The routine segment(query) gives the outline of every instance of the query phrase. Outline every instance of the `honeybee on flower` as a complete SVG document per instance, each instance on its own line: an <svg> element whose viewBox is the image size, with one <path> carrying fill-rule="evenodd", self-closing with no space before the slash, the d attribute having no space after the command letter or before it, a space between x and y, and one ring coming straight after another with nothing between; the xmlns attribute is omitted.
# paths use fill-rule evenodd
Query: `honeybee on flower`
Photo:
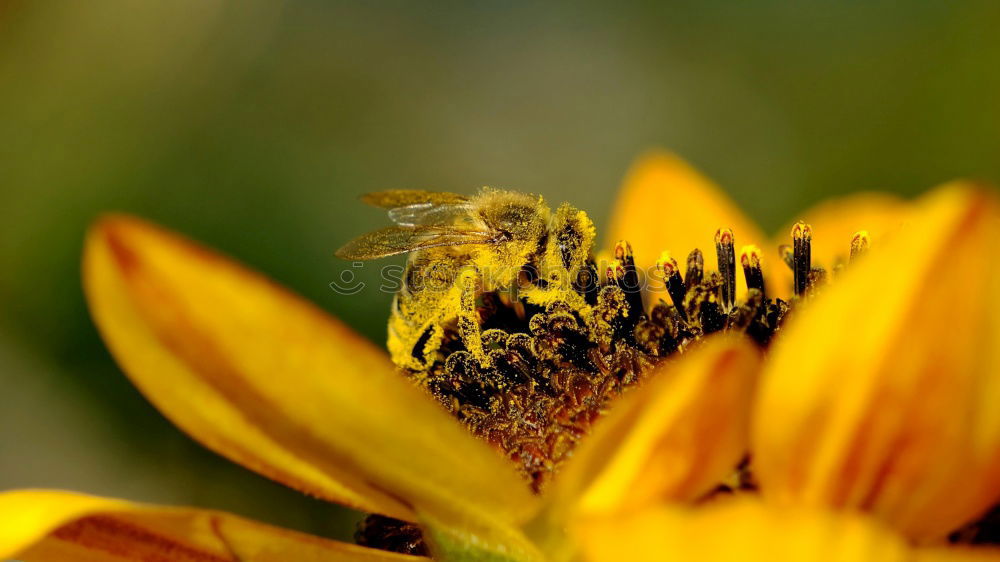
<svg viewBox="0 0 1000 562"><path fill-rule="evenodd" d="M389 547L446 560L660 560L667 556L703 560L976 560L997 558L997 550L966 546L997 530L989 512L1000 498L1000 385L996 376L1000 365L1000 272L993 245L1000 234L1000 203L990 190L958 181L911 202L864 194L810 211L771 244L715 187L674 156L657 154L639 162L622 191L611 229L611 262L597 287L530 310L524 300L483 291L476 302L484 362L462 344L463 333L447 334L451 316L433 317L446 336L422 364L400 367L342 323L251 271L182 237L130 216L108 216L91 227L83 254L84 285L92 315L114 357L143 393L178 426L218 453L295 489L411 526L371 526L365 541L381 550L309 536L216 511L155 506L44 489L0 493L0 557L32 561L211 560L239 562L286 560L410 561L413 557L386 551ZM731 497L719 490L749 453L755 483ZM663 285L636 289L634 276L659 262ZM793 247L766 268L764 249L789 243ZM661 253L702 249L679 261ZM658 220L663 209L673 210L669 224Z"/></svg>
<svg viewBox="0 0 1000 562"><path fill-rule="evenodd" d="M538 307L559 300L580 307L583 297L573 290L577 277L586 272L595 230L586 214L566 204L553 212L540 197L502 190L485 189L471 198L453 193L401 190L373 193L363 196L362 201L386 209L394 225L363 235L340 248L335 254L344 259L369 260L404 253L410 254L400 287L392 304L387 345L394 362L402 367L427 368L445 342L445 328L454 327L467 350L480 362L490 362L483 344L477 301L483 293L504 293ZM552 272L540 279L539 272Z"/></svg>

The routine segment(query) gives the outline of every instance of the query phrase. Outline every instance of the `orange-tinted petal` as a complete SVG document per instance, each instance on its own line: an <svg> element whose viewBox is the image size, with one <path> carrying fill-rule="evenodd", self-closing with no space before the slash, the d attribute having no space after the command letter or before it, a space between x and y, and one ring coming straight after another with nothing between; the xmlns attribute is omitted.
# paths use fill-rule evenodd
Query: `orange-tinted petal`
<svg viewBox="0 0 1000 562"><path fill-rule="evenodd" d="M627 560L632 561L689 560L702 562L757 561L901 562L915 560L997 560L998 551L990 549L939 549L928 551L913 549L899 536L870 519L857 515L797 509L776 511L750 499L721 500L700 509L687 509L674 506L661 506L622 516L586 521L575 529L586 560L595 562Z"/></svg>
<svg viewBox="0 0 1000 562"><path fill-rule="evenodd" d="M673 361L667 361L658 366L648 382L619 400L585 440L554 484L551 500L557 513L576 512L582 514L616 512L654 504L664 500L687 501L700 497L731 473L747 450L749 414L760 360L758 352L746 338L720 335Z"/></svg>
<svg viewBox="0 0 1000 562"><path fill-rule="evenodd" d="M1000 548L990 547L952 546L950 547L922 548L914 550L913 562L1000 562Z"/></svg>
<svg viewBox="0 0 1000 562"><path fill-rule="evenodd" d="M800 220L812 226L812 263L831 272L837 264L846 264L849 260L852 236L862 230L867 231L873 246L883 245L900 228L911 203L891 194L870 192L854 194L826 201L805 211L779 230L765 251L771 259L770 265L766 270L769 296L787 298L792 294L792 272L780 259L777 249L780 245L791 244L791 231L794 224Z"/></svg>
<svg viewBox="0 0 1000 562"><path fill-rule="evenodd" d="M0 559L16 559L28 562L168 562L302 562L336 560L363 562L416 562L427 558L400 555L320 538L251 521L226 513L207 510L154 506L51 490L25 490L0 493Z"/></svg>
<svg viewBox="0 0 1000 562"><path fill-rule="evenodd" d="M526 517L534 502L529 490L505 459L476 439L436 403L398 374L380 350L307 302L221 256L138 219L113 216L98 223L88 235L84 263L85 287L92 314L113 355L143 393L181 428L211 448L252 469L300 490L362 509L412 519L421 511L447 524L463 525L477 517L506 522Z"/></svg>
<svg viewBox="0 0 1000 562"><path fill-rule="evenodd" d="M698 247L704 254L706 270L716 269L715 234L720 227L734 230L737 247L752 244L761 246L767 239L752 220L746 217L721 189L674 154L662 151L654 151L643 156L634 163L619 192L612 214L609 235L605 242L609 246L619 240L627 240L632 247L638 268L647 273L647 280L657 277L649 275L662 252L669 251L682 266L690 251ZM649 281L649 291L655 297L647 302L656 302L657 295L667 298L660 281ZM742 269L737 268L737 293L740 297L747 291Z"/></svg>
<svg viewBox="0 0 1000 562"><path fill-rule="evenodd" d="M760 398L755 407L752 441L756 473L767 496L785 504L861 509L874 513L913 539L936 539L979 515L1000 498L1000 327L1000 273L995 245L1000 236L997 199L990 192L952 183L918 201L905 229L871 250L805 308L794 313L772 351L762 382Z"/></svg>

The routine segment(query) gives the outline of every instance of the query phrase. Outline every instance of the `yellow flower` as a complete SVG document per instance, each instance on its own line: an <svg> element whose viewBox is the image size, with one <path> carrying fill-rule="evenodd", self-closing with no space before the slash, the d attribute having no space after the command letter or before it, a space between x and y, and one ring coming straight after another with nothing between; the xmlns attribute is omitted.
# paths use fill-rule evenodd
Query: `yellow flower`
<svg viewBox="0 0 1000 562"><path fill-rule="evenodd" d="M998 550L913 547L923 543L939 545L947 534L980 517L1000 500L1000 407L1000 266L994 244L1000 239L1000 206L992 192L959 181L941 187L910 205L874 194L854 196L807 213L815 241L838 237L812 254L831 265L839 242L841 255L849 254L851 233L864 226L871 230L874 248L793 313L768 353L749 422L753 472L760 485L759 499L717 502L694 511L667 503L580 519L575 530L590 560L661 559L672 551L684 559L726 560L743 558L868 560L978 558L1000 559ZM617 212L651 214L650 209L695 209L669 213L674 223L661 221L657 229L618 213L614 236L632 239L637 261L648 263L665 244L705 244L706 237L694 238L691 220L710 225L749 224L712 184L671 155L655 154L638 163L625 187ZM676 193L673 186L684 186L687 192ZM613 410L611 420L625 414Z"/></svg>
<svg viewBox="0 0 1000 562"><path fill-rule="evenodd" d="M997 291L1000 287L991 243L998 239L997 203L981 190L953 184L911 205L877 195L858 196L805 213L815 241L813 260L830 268L857 228L868 228L872 250L797 304L767 354L736 333L718 333L649 369L645 384L620 398L541 496L536 495L507 459L473 436L438 404L397 372L383 353L337 321L273 283L206 249L138 219L113 215L96 224L87 237L83 281L94 318L115 358L144 394L171 420L206 446L251 469L313 496L420 524L434 556L443 559L543 560L734 559L738 558L877 560L997 556L992 550L916 547L974 520L1000 497L1000 396ZM62 492L37 490L0 493L0 559L113 561L410 560L414 558L313 537L209 510L152 506ZM625 183L612 226L612 240L629 239L640 267L652 265L662 251L712 247L717 227L731 228L740 243L767 248L762 234L714 186L673 156L656 153L640 161ZM750 450L761 493L741 493L736 500L709 495ZM767 268L768 296L787 295L792 276L778 267Z"/></svg>

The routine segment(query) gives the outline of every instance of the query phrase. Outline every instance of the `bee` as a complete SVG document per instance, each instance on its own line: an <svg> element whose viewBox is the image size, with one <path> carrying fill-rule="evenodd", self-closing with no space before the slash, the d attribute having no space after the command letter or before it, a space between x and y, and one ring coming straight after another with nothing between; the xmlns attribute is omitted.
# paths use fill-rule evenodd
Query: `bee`
<svg viewBox="0 0 1000 562"><path fill-rule="evenodd" d="M578 280L587 273L596 229L586 213L564 203L554 213L541 197L510 191L485 188L474 196L415 190L391 190L364 195L361 201L387 210L392 225L361 236L341 247L335 255L346 260L371 260L404 253L409 253L400 288L394 297L386 344L396 365L415 370L425 370L442 357L442 345L448 332L457 332L467 350L483 365L491 363L482 342L482 319L477 302L484 293L494 292L541 307L561 300L580 310L587 306Z"/></svg>

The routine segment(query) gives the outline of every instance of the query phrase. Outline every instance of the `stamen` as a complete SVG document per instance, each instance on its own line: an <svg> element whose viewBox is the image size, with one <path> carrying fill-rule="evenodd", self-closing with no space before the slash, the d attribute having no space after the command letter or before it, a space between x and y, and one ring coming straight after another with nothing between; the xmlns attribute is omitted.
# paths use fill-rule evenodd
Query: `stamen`
<svg viewBox="0 0 1000 562"><path fill-rule="evenodd" d="M735 256L734 235L731 229L718 229L715 238L719 272L723 280L722 289L722 298L724 310L728 312L733 306L735 299Z"/></svg>
<svg viewBox="0 0 1000 562"><path fill-rule="evenodd" d="M758 247L754 245L747 245L742 248L740 260L744 271L746 283L748 289L756 289L760 291L763 298L766 298L764 287L764 279L762 271L760 251Z"/></svg>
<svg viewBox="0 0 1000 562"><path fill-rule="evenodd" d="M637 322L640 316L644 315L644 307L640 282L631 247L627 241L621 240L615 246L614 254L617 262L621 264L623 275L617 285L625 292L629 308L628 315L633 324Z"/></svg>
<svg viewBox="0 0 1000 562"><path fill-rule="evenodd" d="M850 257L850 261L853 262L862 254L868 250L870 241L868 231L862 230L855 233L852 238L851 242Z"/></svg>
<svg viewBox="0 0 1000 562"><path fill-rule="evenodd" d="M593 305L596 303L598 292L600 288L600 280L597 271L596 263L592 259L588 259L586 266L580 269L577 274L577 278L574 284L574 289L582 296L589 305Z"/></svg>
<svg viewBox="0 0 1000 562"><path fill-rule="evenodd" d="M608 312L607 327L610 331L608 335L611 339L624 337L627 339L632 337L630 328L638 323L640 316L643 312L643 305L641 299L641 293L636 292L639 297L637 305L632 294L627 288L628 271L626 265L620 260L615 259L609 265L607 271L607 278L610 285L604 288L598 296L598 306Z"/></svg>
<svg viewBox="0 0 1000 562"><path fill-rule="evenodd" d="M794 263L793 250L791 245L784 244L778 246L778 254L781 259L790 270L794 271Z"/></svg>
<svg viewBox="0 0 1000 562"><path fill-rule="evenodd" d="M593 259L581 258L564 268L569 288L541 282L535 266L525 265L515 286L482 293L482 301L469 305L478 315L479 325L463 330L449 324L437 325L439 346L428 364L406 370L411 378L433 395L476 435L482 437L513 459L536 491L541 491L611 400L648 373L650 365L685 350L707 335L720 331L745 332L762 347L768 346L790 309L789 302L766 298L761 250L753 245L742 246L739 256L748 289L745 301L737 303L735 235L731 229L719 228L715 237L718 271L706 272L703 251L694 248L686 257L686 270L682 272L676 258L665 251L657 262L669 298L650 307L648 316L642 298L642 280L628 242L617 242L605 271L598 271ZM801 222L793 231L794 246L780 248L782 258L795 271L796 292L803 300L822 287L824 272L811 267L811 228ZM858 247L867 247L867 236L855 235ZM489 361L483 361L471 351L474 344ZM476 328L481 329L473 341L467 336Z"/></svg>
<svg viewBox="0 0 1000 562"><path fill-rule="evenodd" d="M686 294L686 289L685 284L681 277L678 265L675 259L666 252L664 252L657 264L657 268L663 273L665 285L670 296L679 315L683 320L687 321L687 316L684 305L684 301Z"/></svg>
<svg viewBox="0 0 1000 562"><path fill-rule="evenodd" d="M827 279L827 271L821 267L815 267L810 270L808 277L807 290L806 296L812 298L825 283Z"/></svg>
<svg viewBox="0 0 1000 562"><path fill-rule="evenodd" d="M809 283L809 276L811 269L811 245L812 233L811 228L807 223L799 222L794 225L792 230L793 246L793 268L795 295L800 296L804 295Z"/></svg>
<svg viewBox="0 0 1000 562"><path fill-rule="evenodd" d="M625 272L625 268L621 260L615 259L610 262L606 271L606 277L609 283L616 285L620 288L624 284Z"/></svg>
<svg viewBox="0 0 1000 562"><path fill-rule="evenodd" d="M685 276L685 284L687 291L702 283L704 273L704 260L703 255L700 249L694 248L687 257L687 268Z"/></svg>
<svg viewBox="0 0 1000 562"><path fill-rule="evenodd" d="M704 299L699 301L697 308L698 317L703 333L707 335L716 332L725 328L727 315L719 304L711 294L707 294Z"/></svg>

